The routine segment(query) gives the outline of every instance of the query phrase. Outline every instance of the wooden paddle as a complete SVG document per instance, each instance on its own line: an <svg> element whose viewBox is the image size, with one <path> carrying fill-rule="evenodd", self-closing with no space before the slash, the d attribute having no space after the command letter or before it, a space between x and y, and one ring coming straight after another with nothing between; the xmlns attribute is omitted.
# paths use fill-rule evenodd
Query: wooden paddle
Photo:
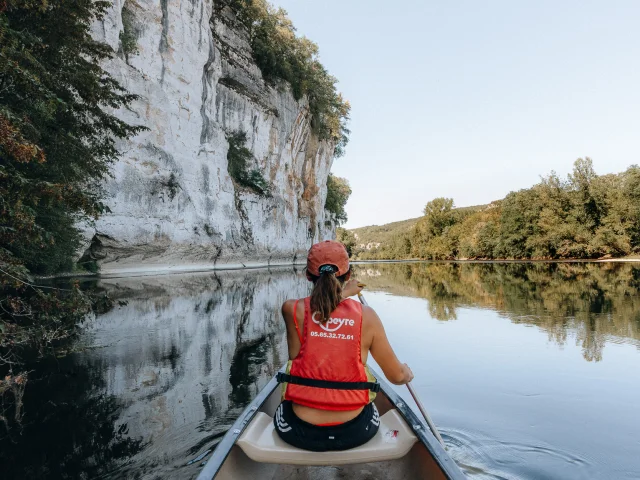
<svg viewBox="0 0 640 480"><path fill-rule="evenodd" d="M428 425L434 435L443 447L446 449L446 446L437 428L431 419L426 409L418 397L410 382L406 384L406 385L419 410L420 410ZM368 306L368 304L361 293L357 294L359 299L363 305Z"/></svg>

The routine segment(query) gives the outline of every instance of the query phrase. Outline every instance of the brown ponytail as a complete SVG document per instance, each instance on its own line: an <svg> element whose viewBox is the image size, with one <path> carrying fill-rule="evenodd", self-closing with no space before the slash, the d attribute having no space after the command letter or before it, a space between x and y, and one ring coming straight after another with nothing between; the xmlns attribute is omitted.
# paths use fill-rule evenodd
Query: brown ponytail
<svg viewBox="0 0 640 480"><path fill-rule="evenodd" d="M330 315L338 306L342 299L342 290L344 282L349 272L341 276L337 277L335 273L323 272L319 277L314 275L309 275L314 284L313 290L311 296L310 302L311 306L311 311L319 314L319 318L322 323L326 323L330 319Z"/></svg>

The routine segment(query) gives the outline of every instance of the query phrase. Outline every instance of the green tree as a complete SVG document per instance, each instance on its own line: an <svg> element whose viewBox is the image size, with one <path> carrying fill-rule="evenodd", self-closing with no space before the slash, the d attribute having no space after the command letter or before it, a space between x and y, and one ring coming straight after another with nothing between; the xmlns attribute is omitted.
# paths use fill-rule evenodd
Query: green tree
<svg viewBox="0 0 640 480"><path fill-rule="evenodd" d="M424 209L424 217L420 219L411 233L410 239L411 247L411 255L420 258L437 260L451 258L455 256L456 245L458 238L454 235L448 234L450 227L456 223L457 217L453 210L454 204L452 199L440 197L428 202Z"/></svg>
<svg viewBox="0 0 640 480"><path fill-rule="evenodd" d="M499 241L496 251L498 257L509 258L531 258L531 247L527 244L527 240L538 231L537 221L540 213L540 206L538 200L538 192L532 189L526 189L516 192L511 192L501 201L501 209Z"/></svg>
<svg viewBox="0 0 640 480"><path fill-rule="evenodd" d="M100 66L100 62L114 55L109 46L95 42L90 35L91 22L103 15L110 3L104 1L80 0L73 2L58 2L11 0L0 4L0 168L2 209L0 209L2 261L22 263L31 271L37 273L51 273L70 268L78 237L74 224L78 219L94 217L104 211L99 189L92 187L107 174L118 153L115 142L117 138L124 138L138 131L108 112L125 106L134 99Z"/></svg>
<svg viewBox="0 0 640 480"><path fill-rule="evenodd" d="M455 223L455 217L452 212L454 205L453 199L440 197L427 203L423 212L425 216L425 228L430 236L441 236L444 230Z"/></svg>
<svg viewBox="0 0 640 480"><path fill-rule="evenodd" d="M44 355L70 334L77 322L83 318L91 303L76 288L45 291L27 284L31 273L54 273L72 268L72 260L79 243L79 233L75 227L77 220L94 218L105 210L100 198L99 182L108 174L110 166L117 156L116 141L134 134L140 129L129 126L111 113L135 100L99 64L115 53L108 46L94 41L90 35L91 23L103 16L111 2L87 0L49 2L33 0L7 0L0 3L0 300L0 367L6 372L19 367L22 352L29 349L38 355Z"/></svg>
<svg viewBox="0 0 640 480"><path fill-rule="evenodd" d="M487 208L467 216L459 225L453 228L459 227L459 237L458 256L464 258L495 258L499 236L500 216L501 210L499 205L493 204Z"/></svg>
<svg viewBox="0 0 640 480"><path fill-rule="evenodd" d="M340 242L344 244L350 257L352 257L354 249L356 245L356 239L353 233L349 230L340 227L336 229L336 239Z"/></svg>
<svg viewBox="0 0 640 480"><path fill-rule="evenodd" d="M352 192L349 183L346 179L329 174L327 181L327 195L325 205L325 210L326 210L334 215L336 220L340 225L346 222L348 218L345 209L346 204Z"/></svg>
<svg viewBox="0 0 640 480"><path fill-rule="evenodd" d="M575 161L573 171L569 176L568 180L571 187L577 192L581 210L581 220L587 224L587 228L596 228L600 223L601 209L602 205L595 198L592 186L598 177L593 167L593 161L588 157L583 158L585 159L580 158Z"/></svg>
<svg viewBox="0 0 640 480"><path fill-rule="evenodd" d="M633 200L625 190L625 184L627 172L617 175L606 175L595 178L590 188L591 194L599 214L598 223L593 230L590 241L590 248L596 256L609 255L615 256L628 255L633 251L633 230L634 226L633 213Z"/></svg>
<svg viewBox="0 0 640 480"><path fill-rule="evenodd" d="M637 165L632 165L624 174L624 178L622 184L622 189L625 199L628 203L627 207L629 220L628 233L630 237L632 249L636 252L640 251L640 167Z"/></svg>
<svg viewBox="0 0 640 480"><path fill-rule="evenodd" d="M579 222L584 213L578 208L576 192L572 190L570 183L563 181L553 172L532 189L536 192L536 204L539 209L537 219L532 219L535 224L535 232L528 237L526 243L531 256L535 258L552 258L583 257L588 255L589 230L583 222Z"/></svg>
<svg viewBox="0 0 640 480"><path fill-rule="evenodd" d="M380 259L408 259L411 255L411 237L406 233L402 233L393 237L389 245L382 245L382 251Z"/></svg>

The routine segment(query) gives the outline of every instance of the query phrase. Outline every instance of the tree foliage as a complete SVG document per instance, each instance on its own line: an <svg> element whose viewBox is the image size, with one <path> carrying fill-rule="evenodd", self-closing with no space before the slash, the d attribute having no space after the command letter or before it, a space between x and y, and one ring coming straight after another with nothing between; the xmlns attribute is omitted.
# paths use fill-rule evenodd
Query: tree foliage
<svg viewBox="0 0 640 480"><path fill-rule="evenodd" d="M104 177L117 154L115 139L125 137L137 131L107 111L122 107L134 99L109 75L100 67L99 62L114 54L108 46L94 42L90 36L90 24L105 11L110 2L86 0L72 2L14 1L5 2L0 18L0 176L1 180L0 210L2 257L4 261L13 258L35 273L52 273L68 267L77 239L72 223L80 217L93 217L104 211L98 191L90 185Z"/></svg>
<svg viewBox="0 0 640 480"><path fill-rule="evenodd" d="M346 204L352 192L348 181L344 178L338 177L330 173L327 179L327 195L324 209L333 214L338 224L342 224L346 222L348 218L345 209Z"/></svg>
<svg viewBox="0 0 640 480"><path fill-rule="evenodd" d="M49 2L45 0L7 0L0 3L0 304L0 368L20 364L20 351L30 348L40 354L69 334L68 328L85 315L90 304L75 286L64 292L54 289L46 291L30 285L29 274L50 274L73 268L72 258L79 244L79 234L75 226L78 220L94 218L105 210L97 184L108 174L110 166L117 156L116 140L128 137L140 129L125 124L110 112L128 105L135 97L128 94L99 64L114 55L109 46L95 42L90 35L90 24L103 15L110 2L89 0Z"/></svg>
<svg viewBox="0 0 640 480"><path fill-rule="evenodd" d="M291 86L294 97L299 100L304 97L308 98L312 127L321 139L332 140L335 145L335 155L339 157L343 154L348 140L349 131L346 126L349 118L350 106L336 90L337 79L329 74L319 60L317 45L305 37L296 37L296 30L284 9L280 8L276 9L266 0L230 0L230 4L248 31L255 60L266 81L273 83L278 79L288 82Z"/></svg>
<svg viewBox="0 0 640 480"><path fill-rule="evenodd" d="M356 238L352 232L339 226L336 230L336 240L344 244L350 257L352 256L353 250L356 244Z"/></svg>
<svg viewBox="0 0 640 480"><path fill-rule="evenodd" d="M621 174L597 176L590 158L577 159L572 172L564 181L553 172L531 188L509 193L504 199L483 207L455 209L452 199L438 198L429 202L424 209L424 215L409 232L398 235L394 240L383 243L379 248L367 251L355 249L355 256L360 259L393 259L416 258L436 260L465 258L500 259L541 259L598 258L604 256L622 256L640 252L640 168L634 165Z"/></svg>

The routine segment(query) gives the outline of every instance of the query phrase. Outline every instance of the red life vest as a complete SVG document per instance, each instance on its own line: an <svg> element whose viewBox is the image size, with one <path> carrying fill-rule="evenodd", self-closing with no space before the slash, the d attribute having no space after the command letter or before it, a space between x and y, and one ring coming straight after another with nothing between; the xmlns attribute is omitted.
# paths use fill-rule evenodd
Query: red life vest
<svg viewBox="0 0 640 480"><path fill-rule="evenodd" d="M350 299L343 300L325 323L320 322L311 314L310 297L304 299L304 322L300 353L291 363L287 373L292 377L333 382L357 382L372 385L376 380L368 371L361 358L362 308L360 303ZM288 383L285 385L284 398L298 404L322 410L354 410L365 406L376 397L369 388L347 389L325 388ZM294 307L294 321L296 311Z"/></svg>

